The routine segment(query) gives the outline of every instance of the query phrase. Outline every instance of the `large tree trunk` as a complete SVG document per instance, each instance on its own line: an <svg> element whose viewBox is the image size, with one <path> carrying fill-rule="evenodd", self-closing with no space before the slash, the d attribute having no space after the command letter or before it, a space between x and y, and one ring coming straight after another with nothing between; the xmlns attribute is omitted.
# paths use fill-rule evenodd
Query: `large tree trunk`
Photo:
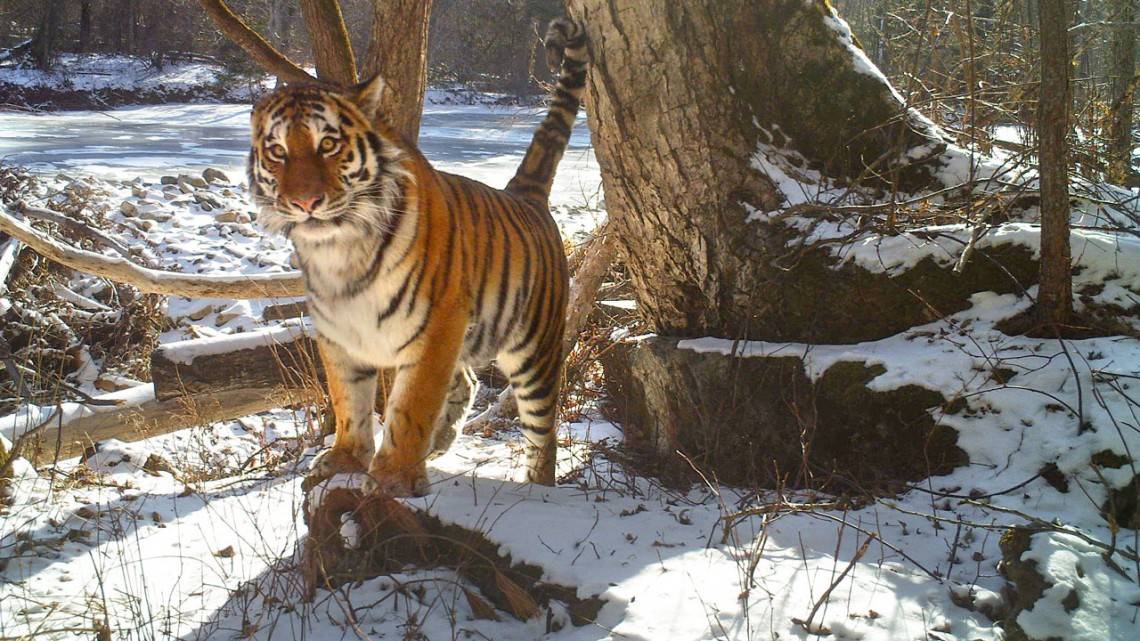
<svg viewBox="0 0 1140 641"><path fill-rule="evenodd" d="M614 237L626 261L640 315L659 337L613 353L604 366L628 433L639 432L661 452L684 451L697 466L710 465L719 478L762 481L798 472L801 481L820 469L837 471L868 486L887 478L916 478L960 463L953 436L919 420L942 400L919 394L890 397L862 389L867 377L838 370L809 385L799 362L767 357L737 358L735 348L699 356L678 346L678 338L701 336L752 340L848 343L883 338L970 306L969 297L976 291L1022 292L1037 279L1038 266L1026 249L1011 247L968 261L956 272L929 259L893 276L839 263L827 246L803 249L803 232L778 222L783 214L799 212L813 222L838 214L806 193L825 185L840 191L856 183L875 200L945 187L940 168L967 155L949 148L937 128L902 102L825 0L648 0L632 3L609 0L570 0L571 15L585 23L592 59L586 99ZM895 441L891 449L907 456L871 458L860 448L842 446L824 430L852 422L841 412L878 403L907 410L882 413L875 438ZM811 434L827 442L812 448Z"/></svg>
<svg viewBox="0 0 1140 641"><path fill-rule="evenodd" d="M1066 136L1069 128L1070 95L1069 12L1067 2L1042 2L1040 6L1041 78L1037 128L1038 132L1041 193L1041 270L1038 306L1041 321L1054 326L1067 324L1072 308L1072 288L1069 222L1070 214Z"/></svg>
<svg viewBox="0 0 1140 641"><path fill-rule="evenodd" d="M370 42L362 65L365 78L379 73L388 85L381 102L381 110L391 126L413 143L417 142L426 86L428 27L432 4L431 0L373 0L374 13L370 31Z"/></svg>
<svg viewBox="0 0 1140 641"><path fill-rule="evenodd" d="M349 86L357 82L356 67L351 45L338 0L301 0L300 4L312 47L319 79L343 86Z"/></svg>
<svg viewBox="0 0 1140 641"><path fill-rule="evenodd" d="M587 96L594 144L602 170L607 204L623 254L636 258L637 268L631 270L640 311L653 330L663 334L844 342L889 335L924 318L928 309L896 287L862 287L863 274L810 277L819 261L809 257L791 272L772 265L787 252L787 236L779 226L748 221L751 212L777 210L785 200L778 183L753 166L760 145L790 149L804 157L805 167L846 182L869 176L885 189L913 190L931 179L926 167L946 148L936 129L905 107L867 60L824 0L713 0L679 3L663 0L623 4L619 13L613 0L571 0L572 13L586 23L593 59ZM872 300L849 296L855 286L867 291ZM896 162L910 151L908 164Z"/></svg>

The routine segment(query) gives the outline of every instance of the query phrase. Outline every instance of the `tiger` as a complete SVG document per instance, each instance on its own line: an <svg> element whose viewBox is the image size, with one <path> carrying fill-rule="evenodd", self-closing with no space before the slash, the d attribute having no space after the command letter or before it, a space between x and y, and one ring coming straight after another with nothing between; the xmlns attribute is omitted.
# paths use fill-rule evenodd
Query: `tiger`
<svg viewBox="0 0 1140 641"><path fill-rule="evenodd" d="M323 478L340 472L365 472L363 492L405 496L423 495L429 490L426 461L448 449L471 406L476 383L470 368L494 361L508 380L518 405L525 457L524 480L549 486L555 483L556 442L555 423L563 360L562 343L569 284L564 246L548 202L556 168L565 150L581 103L588 60L585 32L580 24L563 17L551 22L544 40L548 61L558 74L548 110L512 179L503 190L434 168L417 147L390 127L380 106L386 85L379 75L348 88L311 84L290 84L261 98L252 109L248 177L251 200L259 209L258 220L268 232L285 234L292 242L301 273L335 421L334 443L312 463L310 474ZM377 451L371 421L381 369L394 370L394 380L382 413L382 438Z"/></svg>

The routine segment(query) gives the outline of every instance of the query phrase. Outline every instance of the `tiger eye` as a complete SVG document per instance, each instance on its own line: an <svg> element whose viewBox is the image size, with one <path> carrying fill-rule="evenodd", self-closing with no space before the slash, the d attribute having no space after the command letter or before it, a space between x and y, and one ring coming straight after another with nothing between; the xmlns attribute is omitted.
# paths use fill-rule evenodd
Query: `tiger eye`
<svg viewBox="0 0 1140 641"><path fill-rule="evenodd" d="M281 144L272 144L267 149L267 153L270 158L277 161L280 161L284 159L286 154L286 150Z"/></svg>
<svg viewBox="0 0 1140 641"><path fill-rule="evenodd" d="M339 140L330 137L326 137L319 143L319 151L324 154L330 154L339 148Z"/></svg>

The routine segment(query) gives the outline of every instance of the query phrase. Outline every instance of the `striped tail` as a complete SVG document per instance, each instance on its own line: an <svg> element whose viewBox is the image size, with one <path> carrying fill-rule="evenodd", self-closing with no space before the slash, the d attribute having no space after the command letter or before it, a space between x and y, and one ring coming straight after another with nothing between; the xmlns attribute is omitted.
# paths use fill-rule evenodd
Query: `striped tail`
<svg viewBox="0 0 1140 641"><path fill-rule="evenodd" d="M584 86L588 56L584 26L565 18L559 18L551 22L545 37L547 60L552 70L560 70L550 110L536 132L521 164L506 188L509 192L546 203L549 196L556 168L566 148L579 107Z"/></svg>

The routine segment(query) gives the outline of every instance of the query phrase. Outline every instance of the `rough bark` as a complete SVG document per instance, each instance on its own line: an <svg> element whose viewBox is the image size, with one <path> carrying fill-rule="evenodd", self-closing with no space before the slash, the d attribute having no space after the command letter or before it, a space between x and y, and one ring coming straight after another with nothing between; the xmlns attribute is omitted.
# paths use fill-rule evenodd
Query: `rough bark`
<svg viewBox="0 0 1140 641"><path fill-rule="evenodd" d="M426 86L428 25L432 4L431 0L373 0L373 19L370 30L370 42L362 64L363 76L368 79L379 73L385 80L387 87L382 97L380 113L394 129L413 143L417 142Z"/></svg>
<svg viewBox="0 0 1140 641"><path fill-rule="evenodd" d="M912 385L884 392L868 390L866 383L883 372L882 368L857 362L843 362L833 365L814 382L806 376L803 359L791 353L768 357L744 357L680 348L676 337L655 337L618 345L603 355L607 389L616 399L612 417L622 424L628 441L656 452L666 465L661 469L688 469L688 462L678 459L676 452L684 453L698 469L731 483L866 489L885 490L900 482L946 473L967 461L953 430L935 424L931 411L948 405L941 394ZM839 484L828 483L835 475Z"/></svg>
<svg viewBox="0 0 1140 641"><path fill-rule="evenodd" d="M1058 2L1041 2L1039 9L1041 68L1041 79L1037 126L1039 145L1041 208L1041 270L1037 307L1040 321L1058 327L1067 324L1072 310L1072 289L1069 221L1070 207L1068 186L1067 137L1069 127L1071 58L1069 51L1069 4Z"/></svg>
<svg viewBox="0 0 1140 641"><path fill-rule="evenodd" d="M271 328L256 332L239 334L227 337L183 341L159 346L151 354L150 369L156 397L160 400L211 393L221 393L241 389L291 389L320 388L318 381L322 371L315 344L309 336L301 332Z"/></svg>
<svg viewBox="0 0 1140 641"><path fill-rule="evenodd" d="M315 59L318 79L342 86L350 86L357 82L356 66L351 44L340 7L339 0L301 0L300 4Z"/></svg>
<svg viewBox="0 0 1140 641"><path fill-rule="evenodd" d="M680 336L705 335L775 339L792 338L796 326L781 321L785 293L802 290L797 273L772 267L773 260L786 252L786 234L746 220L751 210L771 211L783 201L773 181L753 168L752 158L760 144L791 148L803 155L811 166L832 177L849 181L868 176L885 186L918 187L930 180L926 164L945 147L942 141L903 107L882 78L858 69L827 3L795 0L723 0L683 3L662 0L622 4L611 0L571 0L571 13L586 24L593 59L586 100L592 121L592 135L603 177L607 207L622 253L637 261L631 273L640 311L654 331ZM808 297L826 301L852 327L865 307L840 279L816 282ZM794 338L839 339L846 331L842 327ZM922 150L906 164L897 163L903 150Z"/></svg>
<svg viewBox="0 0 1140 641"><path fill-rule="evenodd" d="M1134 26L1137 6L1136 0L1112 0L1110 12L1112 21L1127 26L1117 26L1112 29L1110 53L1111 99L1111 121L1109 139L1109 156L1108 179L1118 184L1127 184L1131 176L1133 104L1137 81L1136 75L1135 46L1136 39Z"/></svg>

